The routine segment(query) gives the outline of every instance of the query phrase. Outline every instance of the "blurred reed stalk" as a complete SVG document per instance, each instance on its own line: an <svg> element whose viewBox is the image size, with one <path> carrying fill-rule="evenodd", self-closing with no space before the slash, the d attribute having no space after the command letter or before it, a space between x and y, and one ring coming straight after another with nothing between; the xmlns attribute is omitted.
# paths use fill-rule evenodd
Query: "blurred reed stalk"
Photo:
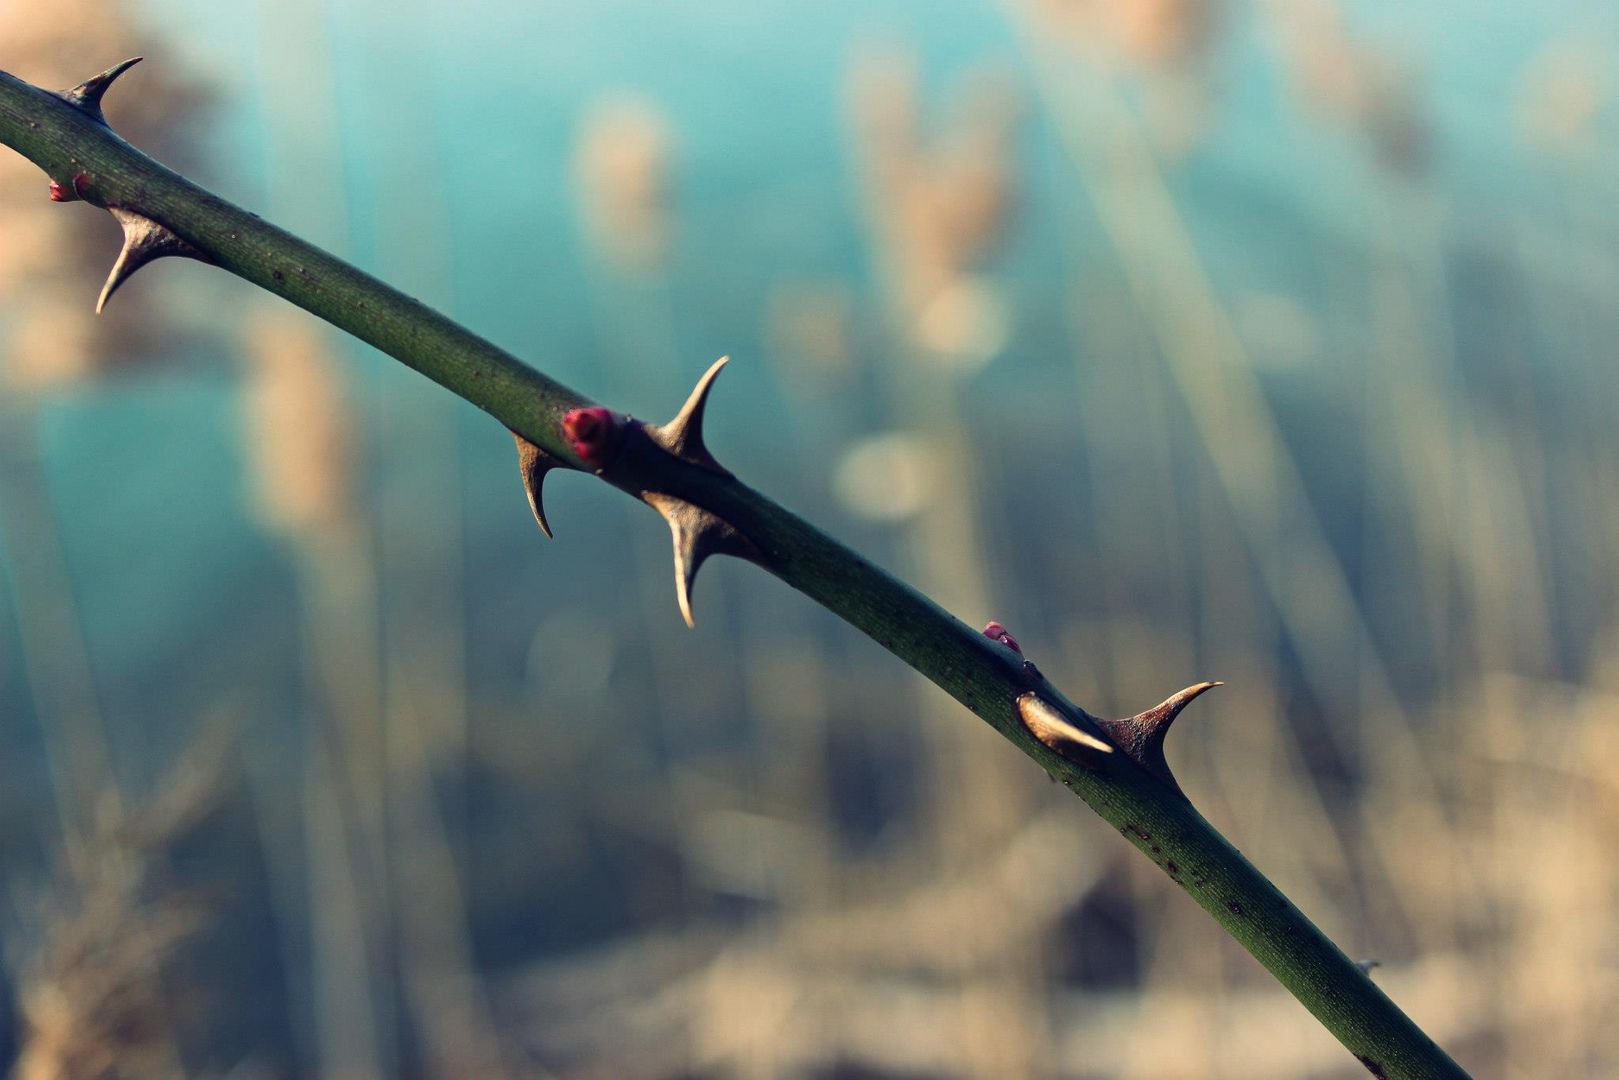
<svg viewBox="0 0 1619 1080"><path fill-rule="evenodd" d="M1330 717L1358 716L1353 744L1328 723L1341 752L1371 777L1397 775L1418 790L1401 802L1412 813L1428 812L1425 829L1442 836L1439 780L1379 657L1380 648L1304 488L1300 467L1289 450L1256 376L1256 365L1211 284L1163 177L1163 165L1120 89L1128 66L1062 63L1068 39L1051 31L1038 6L1011 9L1021 29L1055 127L1090 195L1136 302L1158 340L1151 357L1161 357L1231 509L1311 690ZM1402 897L1404 859L1369 804L1362 804L1363 835L1375 845L1387 896ZM1195 531L1206 560L1213 551L1223 508L1215 508L1215 519L1200 517ZM1266 709L1281 745L1297 745L1276 709ZM1238 594L1218 610L1236 614L1250 603ZM1344 657L1360 657L1358 679L1346 679ZM1208 584L1232 579L1228 571L1198 574ZM1214 643L1231 638L1229 625L1205 640ZM1300 805L1320 807L1320 795L1311 794ZM1333 835L1318 811L1318 833ZM1449 942L1428 939L1426 946L1440 948ZM1414 925L1409 911L1401 911L1407 928ZM1243 577L1240 554L1232 567ZM1288 786L1309 789L1308 779ZM1349 854L1337 841L1330 848Z"/></svg>
<svg viewBox="0 0 1619 1080"><path fill-rule="evenodd" d="M838 826L832 755L835 740L860 740L868 733L863 724L843 722L836 703L837 664L813 611L800 615L781 610L763 599L749 603L746 593L741 600L745 710L756 721L756 790L776 793L811 838L798 848L796 888L783 905L792 913L822 911L837 903L848 887L843 870L851 860ZM795 460L832 460L852 437L861 419L842 406L859 379L853 352L856 312L851 289L835 281L776 286L764 312L766 351L778 387Z"/></svg>
<svg viewBox="0 0 1619 1080"><path fill-rule="evenodd" d="M1059 209L1071 270L1082 456L1091 479L1087 521L1097 533L1096 567L1105 569L1093 590L1106 616L1087 615L1083 640L1073 650L1109 701L1125 701L1148 694L1160 666L1218 672L1228 683L1211 706L1220 716L1183 734L1181 760L1206 759L1209 807L1236 824L1236 834L1284 859L1293 851L1310 872L1289 877L1307 908L1328 911L1347 905L1343 878L1356 859L1334 821L1285 709L1284 638L1262 580L1256 580L1245 530L1234 526L1226 499L1187 461L1202 454L1200 439L1187 437L1183 396L1176 374L1160 361L1162 311L1146 304L1117 252L1096 252L1094 235L1078 225L1091 211L1065 202ZM1153 105L1137 123L1164 156L1180 156L1217 106L1213 70L1225 18L1208 3L1087 4L1065 0L1034 5L1030 15L1070 63L1078 62L1099 80L1145 90ZM1201 961L1186 962L1198 915L1182 905L1157 903L1164 883L1151 875L1130 874L1128 902L1143 917L1137 940L1146 1001L1161 1002L1193 986L1225 997L1245 974L1218 951L1200 951ZM1158 1076L1169 1067L1162 1040L1139 1039L1129 1075ZM1166 80L1181 88L1197 86L1204 99L1192 115L1176 119L1164 110L1189 104L1159 90ZM1216 1024L1200 1041L1212 1057L1227 1058L1234 1041ZM1102 148L1118 137L1093 121L1086 137ZM1047 107L1086 111L1093 107L1084 98ZM1310 1037L1300 1032L1284 1044L1301 1054ZM1205 1068L1188 1058L1180 1066L1189 1076ZM1206 753L1218 728L1222 753ZM1087 172L1105 157L1105 149L1086 160ZM1221 438L1242 440L1247 434L1235 427ZM1121 115L1111 107L1102 112L1114 124Z"/></svg>
<svg viewBox="0 0 1619 1080"><path fill-rule="evenodd" d="M1209 459L1243 525L1270 592L1293 638L1305 673L1319 700L1347 713L1358 712L1386 740L1405 728L1394 693L1378 662L1348 582L1305 493L1303 482L1257 379L1250 356L1213 291L1154 154L1115 86L1099 73L1080 66L1061 64L1058 48L1021 23L1045 100L1064 146L1091 194L1130 286L1158 338L1160 350ZM1367 671L1358 679L1344 675L1341 656L1365 656Z"/></svg>
<svg viewBox="0 0 1619 1080"><path fill-rule="evenodd" d="M605 389L628 400L678 401L687 388L683 384L691 359L682 356L671 269L679 255L678 142L670 120L653 100L632 91L607 92L583 110L575 143L571 175L589 263L588 291L597 344L598 375ZM684 641L650 630L642 638L650 673L647 715L652 720L653 782L677 811L665 822L647 823L659 840L675 849L682 861L681 909L674 916L692 926L702 900L691 826L713 813L718 795L692 774L693 748L711 742L699 726L700 718L718 711L720 695L735 695L738 688L688 677L693 652L703 655L705 668L718 671L734 668L708 634ZM657 531L631 527L638 512L627 506L620 511L633 554L636 625L649 628L668 625L668 537ZM703 606L716 622L732 618L721 574L703 580Z"/></svg>
<svg viewBox="0 0 1619 1080"><path fill-rule="evenodd" d="M43 748L53 778L62 842L71 862L80 841L104 825L116 825L123 811L101 710L39 443L39 410L59 395L69 394L111 370L142 359L142 342L174 333L158 308L101 321L79 300L85 275L104 263L109 238L105 230L41 198L37 171L10 157L0 163L0 208L9 223L0 257L0 307L6 319L0 338L0 384L6 392L8 419L0 428L0 522L7 523L11 594ZM87 48L124 54L143 38L120 2L95 0L61 13L22 4L0 6L0 33L12 62L46 84L74 85L81 79L72 62ZM198 91L183 71L154 79L152 96L129 106L119 119L166 155L186 158L190 125L197 119Z"/></svg>
<svg viewBox="0 0 1619 1080"><path fill-rule="evenodd" d="M982 461L961 398L968 381L1004 345L1005 302L992 282L976 272L1005 229L1015 196L1013 148L1019 104L1002 78L983 72L962 87L959 110L935 137L925 133L914 61L891 56L870 58L851 75L853 146L887 310L888 346L878 380L898 429L918 442L926 477L925 494L901 529L907 574L950 609L1011 619L996 602L985 570L992 550L983 537ZM933 796L919 811L940 870L948 876L978 873L984 851L1000 848L1028 817L1033 794L1016 762L994 752L987 732L953 722L937 689L913 679L919 711L934 714L914 720L916 740L928 749L921 790ZM1048 1055L1050 1036L1038 1004L1044 972L1030 941L1021 948L959 958L960 1015L955 1025L968 1072L1009 1078L1032 1076ZM964 940L949 934L928 944L932 951Z"/></svg>
<svg viewBox="0 0 1619 1080"><path fill-rule="evenodd" d="M356 418L345 399L330 351L314 328L279 313L260 316L249 345L255 374L248 384L249 444L258 475L260 516L285 539L298 567L309 694L304 764L303 873L310 890L308 909L323 1074L391 1075L397 1067L382 1062L407 1051L380 1024L394 968L400 968L427 1075L500 1075L500 1055L472 969L459 869L430 785L430 718L391 710L427 706L385 702L374 539L354 487ZM293 876L297 852L280 852L280 872ZM285 425L295 436L264 438Z"/></svg>
<svg viewBox="0 0 1619 1080"><path fill-rule="evenodd" d="M20 1049L10 1074L16 1080L114 1080L134 1076L180 1076L187 1070L170 1030L195 1017L198 1007L178 960L183 945L206 929L213 917L212 904L177 889L165 879L168 851L198 827L215 807L224 772L217 740L204 739L155 785L155 794L135 805L115 828L101 823L94 835L81 839L85 858L44 896L34 917L25 921L33 952L19 964L15 991L22 1025Z"/></svg>
<svg viewBox="0 0 1619 1080"><path fill-rule="evenodd" d="M77 603L36 436L36 416L26 407L9 409L0 429L0 520L5 522L5 553L20 648L45 764L50 772L59 832L43 841L46 851L59 845L71 865L84 869L83 843L101 827L121 820L123 807L89 654L82 635Z"/></svg>
<svg viewBox="0 0 1619 1080"><path fill-rule="evenodd" d="M1211 286L1154 155L1116 87L1104 74L1074 65L1059 65L1052 44L1026 36L1057 130L1096 203L1098 213L1139 301L1159 336L1160 347L1203 448L1229 500L1314 697L1332 716L1358 716L1353 742L1337 724L1326 724L1342 756L1372 774L1392 760L1425 793L1412 810L1439 805L1433 766L1419 744L1347 578L1306 493L1298 465L1286 445L1243 342ZM1381 870L1388 895L1401 894L1386 850ZM1388 842L1388 831L1367 820L1365 834L1374 844ZM1359 657L1358 672L1342 658Z"/></svg>
<svg viewBox="0 0 1619 1080"><path fill-rule="evenodd" d="M282 394L305 382L282 406L294 407L301 392L319 422L265 417L299 431L273 452L288 460L261 464L261 473L283 489L282 510L266 505L299 561L309 669L320 673L315 689L320 725L304 769L310 787L305 816L319 1009L313 1017L327 1074L392 1075L408 1060L431 1076L504 1075L501 1051L474 968L461 873L438 791L465 783L466 731L460 515L420 515L421 500L459 505L459 441L455 413L437 399L385 381L380 442L382 485L375 526L360 496L353 464L363 425L340 389L328 347L312 331L278 320L265 328L255 349L262 373L283 366ZM298 68L297 94L279 97L270 113L278 159L271 200L288 209L329 214L319 229L335 238L350 235L344 200L303 200L311 185L323 192L346 191L339 163L339 112L329 59L331 14L320 0L266 8L265 63L279 70ZM383 234L439 246L381 253L401 266L437 268L447 261L441 237L424 232L420 215ZM408 159L388 161L381 184L410 175L413 195L389 205L419 205L436 172L430 150L413 144ZM420 81L397 90L402 97L421 87Z"/></svg>
<svg viewBox="0 0 1619 1080"><path fill-rule="evenodd" d="M288 884L303 888L302 908L283 911L280 920L287 933L303 932L304 961L288 965L289 1006L309 1069L325 1076L363 1080L397 1072L401 1038L391 959L394 925L388 879L386 765L373 526L358 497L359 424L327 343L316 328L296 326L280 312L260 314L243 343L251 372L244 388L244 451L257 482L255 507L262 522L281 539L297 571L303 688L297 824L281 821L278 787L262 787L258 802L270 865L286 904L298 903ZM266 201L281 214L317 215L306 224L335 244L350 234L338 160L328 14L320 0L257 7L259 61L278 90L263 101L267 142ZM299 196L312 187L328 194L311 205ZM276 77L296 69L297 79Z"/></svg>
<svg viewBox="0 0 1619 1080"><path fill-rule="evenodd" d="M394 1053L374 987L384 986L388 926L383 894L384 820L375 588L369 529L354 503L353 419L327 349L317 330L278 313L259 315L244 343L250 370L244 389L244 447L256 479L255 508L264 524L281 538L295 561L299 590L304 694L301 707L300 824L290 833L279 820L275 780L261 780L260 811L270 869L284 883L302 881L306 894L302 912L282 911L282 926L306 928L310 1008L291 1002L292 1014L313 1027L319 1074L340 1077L380 1077ZM296 987L300 979L289 969L288 986Z"/></svg>
<svg viewBox="0 0 1619 1080"><path fill-rule="evenodd" d="M1364 263L1332 253L1335 286L1347 293L1368 292L1376 337L1364 360L1367 518L1363 575L1354 592L1380 601L1373 637L1384 647L1421 648L1438 679L1417 689L1421 709L1439 697L1467 697L1480 680L1502 670L1545 671L1558 663L1550 652L1558 621L1569 617L1543 587L1549 553L1539 549L1554 510L1544 499L1556 482L1550 447L1530 415L1518 415L1514 429L1475 405L1467 374L1456 369L1447 204L1425 178L1427 124L1409 71L1348 33L1338 12L1324 5L1270 5L1284 67L1304 108L1365 140L1375 165L1358 188L1372 243ZM1389 879L1405 886L1366 917L1398 922L1383 934L1408 935L1425 955L1461 946L1469 920L1477 919L1475 893L1490 890L1491 865L1470 854L1482 839L1457 805L1476 732L1464 717L1518 718L1547 710L1501 703L1425 712L1423 731L1390 744L1382 726L1362 727L1363 789L1358 796L1364 828ZM1299 785L1285 779L1266 800L1255 797L1253 770L1244 770L1244 798L1230 800L1229 813L1264 804L1271 811L1240 833L1296 815L1276 812L1274 799ZM1389 835L1386 822L1407 819L1443 853ZM1103 108L1087 93L1073 115L1104 114L1111 126L1133 122L1122 109ZM1534 374L1514 374L1525 411L1534 408ZM1410 749L1419 753L1430 778L1412 787ZM1208 519L1197 528L1201 547L1212 550L1219 530ZM1524 1062L1532 1059L1523 1027L1509 1024ZM1133 210L1156 209L1137 183L1117 186L1138 193ZM1401 895L1455 898L1453 903L1400 904ZM1073 146L1096 145L1102 134L1094 123ZM1574 112L1587 116L1591 107L1583 91L1572 93ZM1086 156L1087 177L1105 168L1100 157ZM1244 716L1274 715L1276 710L1245 707ZM1309 776L1297 766L1282 771L1284 777ZM1350 863L1366 857L1338 847ZM1351 341L1363 321L1339 335ZM1255 759L1248 751L1225 761ZM1226 637L1249 637L1226 626ZM1228 437L1248 427L1232 424Z"/></svg>
<svg viewBox="0 0 1619 1080"><path fill-rule="evenodd" d="M422 1067L431 1076L501 1078L520 1069L503 1041L474 951L467 871L467 795L473 718L467 683L467 555L463 506L464 460L459 403L431 392L404 372L389 368L377 373L381 478L378 504L380 576L387 600L381 611L391 887L397 930L398 961ZM415 294L455 299L455 239L442 224L452 219L443 163L452 159L431 129L388 141L377 179L377 255ZM429 115L437 91L430 57L423 54L409 65L420 74L393 94L389 107L413 115ZM435 37L426 26L409 38L430 43ZM446 508L425 515L423 506Z"/></svg>
<svg viewBox="0 0 1619 1080"><path fill-rule="evenodd" d="M749 918L754 931L768 936L783 921L828 899L832 858L826 844L827 815L789 822L776 815L826 807L826 712L808 672L825 671L818 643L801 629L789 637L781 610L731 600L721 574L704 579L702 606L711 625L736 624L736 634L678 639L654 631L646 632L656 785L676 813L650 829L681 858L681 906L673 921L696 940L710 930L713 894L737 891L768 905ZM675 297L682 220L677 199L678 142L670 121L654 100L619 90L590 104L581 119L572 172L591 263L590 298L596 320L600 380L607 389L630 400L679 400L691 358L682 355ZM792 1058L790 1027L816 1028L815 1011L790 1016L761 1007L760 984L743 968L717 968L686 1022L661 1050L673 1072L707 1069L722 1060L743 1075L780 1076ZM630 527L639 626L668 625L668 538L657 531ZM725 700L738 700L749 727L725 736L733 746L762 748L746 790L731 790L708 775L716 739L701 719L723 713ZM758 679L759 665L791 681L805 696L786 695ZM689 677L694 652L705 670L743 672L740 682ZM777 873L760 867L762 849L777 850Z"/></svg>
<svg viewBox="0 0 1619 1080"><path fill-rule="evenodd" d="M1175 158L1184 155L1199 139L1218 98L1213 91L1212 62L1216 44L1231 18L1226 0L1014 0L1055 40L1073 52L1080 63L1111 75L1132 77L1143 99L1143 126L1157 150Z"/></svg>
<svg viewBox="0 0 1619 1080"><path fill-rule="evenodd" d="M1416 79L1409 67L1354 35L1337 7L1322 0L1307 5L1267 7L1282 64L1302 108L1342 128L1369 150L1373 165L1360 185L1370 249L1367 268L1375 337L1365 355L1367 526L1367 579L1359 587L1403 627L1429 627L1426 665L1435 682L1420 689L1425 701L1452 698L1484 674L1503 670L1547 671L1551 664L1551 614L1541 574L1530 491L1545 491L1544 455L1531 428L1511 436L1475 405L1468 374L1458 369L1451 303L1449 206L1427 176L1432 137ZM1404 775L1391 755L1367 775L1369 807L1404 804ZM1423 734L1433 768L1449 790L1465 733L1439 728ZM1457 912L1433 912L1407 926L1424 948L1445 949L1456 944ZM1455 842L1442 846L1449 879L1477 884L1478 873ZM1411 854L1395 866L1402 881L1433 871L1435 859ZM1427 823L1439 835L1455 832L1437 816ZM1362 755L1376 761L1380 747L1367 745Z"/></svg>
<svg viewBox="0 0 1619 1080"><path fill-rule="evenodd" d="M1083 208L1065 204L1056 210L1063 222L1076 350L1080 457L1091 480L1082 520L1095 536L1095 553L1080 566L1101 570L1090 595L1095 609L1076 616L1069 652L1105 701L1124 702L1148 694L1162 667L1217 672L1228 684L1212 707L1223 717L1243 717L1241 731L1219 724L1225 749L1214 762L1245 761L1241 774L1204 779L1210 809L1237 823L1237 834L1259 844L1269 835L1283 852L1297 844L1292 830L1310 822L1314 852L1346 857L1275 699L1280 672L1264 643L1277 640L1274 619L1251 578L1247 543L1231 527L1223 501L1187 467L1184 409L1175 378L1157 358L1162 337L1125 267L1094 249L1094 236L1076 227ZM1035 4L1030 15L1066 60L1145 97L1146 115L1138 119L1141 140L1168 158L1187 154L1216 106L1211 56L1224 20L1212 4L1192 2L1097 4L1066 2ZM1164 882L1154 876L1128 871L1117 889L1132 912L1143 1009L1173 1011L1176 996L1191 988L1223 1001L1240 975L1225 952L1195 948L1197 913L1182 905L1161 903ZM1125 1036L1121 1076L1201 1075L1213 1060L1229 1060L1237 1041L1211 1011L1174 1041L1189 1050L1179 1055L1161 1039ZM1307 905L1327 911L1340 901L1315 881L1289 878ZM1212 727L1200 724L1181 736L1180 760L1199 760ZM1283 1062L1309 1044L1309 1033L1277 1033L1276 1053ZM1256 797L1253 784L1272 778L1266 798ZM1303 814L1278 817L1283 798ZM1268 771L1255 765L1282 759Z"/></svg>
<svg viewBox="0 0 1619 1080"><path fill-rule="evenodd" d="M39 197L39 173L14 160L0 161L0 209L8 223L0 253L0 387L6 398L0 432L0 528L19 643L58 829L39 837L42 860L60 865L67 878L55 890L65 904L105 905L89 922L70 927L65 913L35 956L17 945L6 950L30 1026L18 1075L102 1075L125 1054L166 1070L177 1069L178 1051L165 1011L136 1004L157 995L160 959L187 934L175 926L139 923L130 893L142 857L106 840L130 824L90 656L40 440L41 410L115 369L146 358L145 344L174 334L159 305L100 323L82 301L84 274L105 260L108 233ZM74 63L85 47L126 55L143 37L120 2L93 0L61 12L23 4L0 5L0 39L7 44L9 61L47 84L74 85L82 78ZM119 119L162 152L185 161L191 126L198 118L198 89L183 70L154 79L152 96L127 108ZM24 882L41 879L13 855L5 870L15 941L28 941ZM116 1024L137 1014L141 1023L120 1035ZM48 831L48 815L41 813L28 824Z"/></svg>

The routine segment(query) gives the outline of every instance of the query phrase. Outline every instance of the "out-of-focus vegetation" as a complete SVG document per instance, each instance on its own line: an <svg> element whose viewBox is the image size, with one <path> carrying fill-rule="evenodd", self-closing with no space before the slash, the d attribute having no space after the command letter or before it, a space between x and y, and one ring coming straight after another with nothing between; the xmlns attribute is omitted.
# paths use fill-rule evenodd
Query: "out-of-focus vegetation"
<svg viewBox="0 0 1619 1080"><path fill-rule="evenodd" d="M771 6L475 4L453 17L416 5L95 0L60 9L0 0L0 68L63 87L130 53L152 56L107 104L121 132L606 399L661 417L718 352L737 355L711 433L736 469L975 622L1000 618L1050 677L1091 710L1125 715L1200 677L1224 678L1170 748L1192 799L1478 1077L1604 1076L1618 1069L1619 894L1619 448L1608 352L1619 339L1619 132L1610 67L1619 21L1595 7L1441 13L1321 0L1010 0L1000 5L863 5L859 14ZM534 532L502 432L428 384L200 266L151 269L98 321L89 312L116 241L103 216L49 203L33 167L0 157L0 926L6 989L0 1048L19 1076L1284 1077L1355 1075L1356 1064L1183 895L975 720L830 618L746 566L709 569L696 633L679 626L661 523L586 483L553 484L554 544Z"/></svg>

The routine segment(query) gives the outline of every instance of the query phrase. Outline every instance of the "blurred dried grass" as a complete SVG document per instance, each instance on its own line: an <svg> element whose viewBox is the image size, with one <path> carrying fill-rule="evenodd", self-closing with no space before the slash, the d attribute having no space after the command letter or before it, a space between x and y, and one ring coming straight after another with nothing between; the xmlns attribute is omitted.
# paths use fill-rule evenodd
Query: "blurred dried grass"
<svg viewBox="0 0 1619 1080"><path fill-rule="evenodd" d="M257 313L247 333L248 376L244 390L244 448L256 482L254 504L265 525L291 538L317 542L321 536L337 535L353 527L355 478L356 432L339 373L318 325L291 310Z"/></svg>
<svg viewBox="0 0 1619 1080"><path fill-rule="evenodd" d="M1603 149L1603 139L1599 124L1603 113L1614 101L1614 76L1599 40L1571 34L1548 42L1533 57L1518 79L1517 120L1521 133L1536 146L1549 152L1582 157Z"/></svg>
<svg viewBox="0 0 1619 1080"><path fill-rule="evenodd" d="M174 885L166 865L174 847L201 827L218 804L226 772L217 739L207 736L158 785L154 794L116 825L106 824L87 843L86 857L61 870L58 882L43 898L27 930L38 939L33 955L18 959L17 997L22 1029L21 1047L11 1074L19 1080L100 1080L180 1074L183 1068L175 1028L196 1020L206 996L181 962L182 947L210 928L218 903Z"/></svg>
<svg viewBox="0 0 1619 1080"><path fill-rule="evenodd" d="M117 229L102 216L50 203L39 195L46 180L25 158L9 153L0 159L0 211L6 220L5 243L0 249L0 311L6 312L3 379L15 391L37 391L69 385L106 367L132 363L150 347L174 348L152 320L150 304L109 319L96 319L92 306L80 302L105 275L117 250ZM147 38L120 0L95 0L48 6L21 0L0 2L0 41L6 42L8 70L40 86L59 88L75 86L89 76L85 63L106 65L139 53ZM172 66L138 72L142 92L120 97L108 106L121 133L161 158L183 167L191 153L190 134L205 106L205 89Z"/></svg>
<svg viewBox="0 0 1619 1080"><path fill-rule="evenodd" d="M585 222L606 256L622 268L642 271L656 268L666 256L671 208L670 176L673 150L669 127L656 104L642 97L626 93L597 102L584 119L575 160L575 178Z"/></svg>
<svg viewBox="0 0 1619 1080"><path fill-rule="evenodd" d="M1383 163L1400 172L1418 172L1425 166L1432 150L1421 86L1409 60L1367 41L1351 29L1340 5L1333 0L1298 0L1266 3L1264 9L1274 22L1285 67L1298 103L1322 118L1365 137Z"/></svg>
<svg viewBox="0 0 1619 1080"><path fill-rule="evenodd" d="M173 1074L180 1068L179 1017L170 976L183 946L210 922L204 906L164 880L160 866L167 848L207 809L209 784L192 782L207 769L193 758L178 767L157 802L131 810L126 803L98 696L54 500L46 481L34 410L51 394L142 356L142 344L163 333L162 318L148 311L98 322L88 296L116 250L115 234L97 216L54 205L42 194L45 177L16 154L0 160L0 214L5 220L0 262L0 519L10 559L9 597L48 783L48 797L29 806L0 858L8 884L7 957L15 982L21 1036L15 1074L27 1077L105 1077ZM138 52L141 34L116 3L90 2L59 10L18 3L0 4L0 38L7 46L7 68L47 86L71 87L86 78L85 55L124 57ZM118 114L125 129L180 159L200 101L196 87L172 75L155 77L141 103ZM17 838L31 833L53 869L57 884L40 895L30 886L43 879Z"/></svg>
<svg viewBox="0 0 1619 1080"><path fill-rule="evenodd" d="M1110 70L1145 90L1148 131L1161 150L1177 156L1188 152L1199 140L1208 121L1216 82L1213 63L1233 4L1223 0L1020 0L1049 40L1071 50L1082 62Z"/></svg>

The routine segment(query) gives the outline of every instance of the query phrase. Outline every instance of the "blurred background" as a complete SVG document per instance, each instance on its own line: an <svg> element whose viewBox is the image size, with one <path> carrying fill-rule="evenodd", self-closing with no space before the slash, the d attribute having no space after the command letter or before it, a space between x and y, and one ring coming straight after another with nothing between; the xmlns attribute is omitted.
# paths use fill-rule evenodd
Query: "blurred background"
<svg viewBox="0 0 1619 1080"><path fill-rule="evenodd" d="M1619 388L1609 355L1619 337L1619 14L1607 3L1394 4L1332 0L880 0L874 3L330 0L0 0L0 67L44 86L68 86L130 54L148 57L108 98L115 127L212 188L415 294L581 391L646 418L670 415L716 355L731 353L709 440L740 475L978 624L999 618L1054 681L1093 712L1126 716L1203 677L1227 681L1178 726L1170 757L1192 800L1479 1078L1619 1074ZM0 1061L18 1077L1155 1078L1364 1076L1350 1057L1164 876L991 730L846 626L756 570L721 560L703 574L694 633L680 624L663 522L586 477L552 479L548 544L528 514L506 432L430 382L220 272L164 262L91 314L118 232L104 214L48 202L42 175L7 151L0 173Z"/></svg>

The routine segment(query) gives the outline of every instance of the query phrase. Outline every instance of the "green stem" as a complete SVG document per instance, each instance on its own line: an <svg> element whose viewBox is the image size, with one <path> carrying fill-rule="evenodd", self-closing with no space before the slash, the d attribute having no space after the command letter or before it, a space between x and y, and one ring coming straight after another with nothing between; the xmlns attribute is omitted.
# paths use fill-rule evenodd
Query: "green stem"
<svg viewBox="0 0 1619 1080"><path fill-rule="evenodd" d="M714 513L759 546L766 568L870 637L959 700L1071 789L1158 865L1284 985L1376 1076L1433 1078L1466 1076L1365 974L1205 820L1183 795L1121 752L1071 758L1054 753L1032 735L1020 719L1016 700L1033 689L1088 734L1101 734L1094 719L1018 663L1009 650L955 619L928 599L729 475L693 466L671 455L639 454L612 470L611 482L627 491L666 491ZM592 403L404 294L195 185L131 147L87 110L0 71L0 139L95 205L139 213L170 229L217 265L305 309L414 368L568 464L588 470L559 430L565 411Z"/></svg>

